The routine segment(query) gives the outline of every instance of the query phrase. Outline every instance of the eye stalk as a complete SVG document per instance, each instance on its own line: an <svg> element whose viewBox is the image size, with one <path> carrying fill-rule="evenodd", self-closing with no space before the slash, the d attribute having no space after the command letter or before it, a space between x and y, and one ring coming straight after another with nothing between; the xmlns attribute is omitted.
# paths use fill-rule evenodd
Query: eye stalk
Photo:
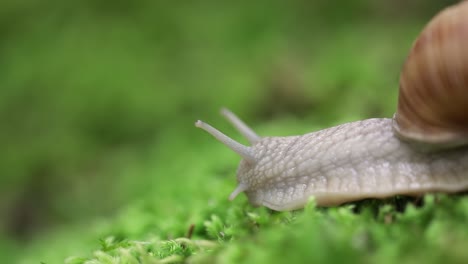
<svg viewBox="0 0 468 264"><path fill-rule="evenodd" d="M260 136L259 136L248 126L239 118L232 112L226 108L221 108L221 113L236 129L248 140L251 145L253 145L258 142L261 138Z"/></svg>
<svg viewBox="0 0 468 264"><path fill-rule="evenodd" d="M195 123L195 126L204 130L210 134L222 143L238 154L243 158L250 164L255 164L256 162L253 152L250 147L244 145L234 140L218 130L210 125L200 120Z"/></svg>

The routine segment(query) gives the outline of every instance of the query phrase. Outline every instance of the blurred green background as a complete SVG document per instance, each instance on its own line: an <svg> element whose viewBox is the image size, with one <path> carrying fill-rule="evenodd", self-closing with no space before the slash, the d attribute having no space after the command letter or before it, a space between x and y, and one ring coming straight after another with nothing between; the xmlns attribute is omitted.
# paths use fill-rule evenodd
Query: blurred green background
<svg viewBox="0 0 468 264"><path fill-rule="evenodd" d="M203 203L213 192L213 175L225 175L220 179L233 187L236 156L192 125L196 119L203 119L239 140L237 134L218 114L221 106L230 108L263 135L281 135L303 133L347 121L392 115L396 104L399 71L413 40L424 25L439 9L457 1L426 0L288 1L259 0L255 1L121 1L99 0L68 1L48 0L0 1L0 176L0 246L5 248L5 259L34 244L37 239L58 229L100 217L111 216L119 209L138 200L151 200L161 215L192 206L193 202ZM211 175L187 178L191 170L218 164Z"/></svg>

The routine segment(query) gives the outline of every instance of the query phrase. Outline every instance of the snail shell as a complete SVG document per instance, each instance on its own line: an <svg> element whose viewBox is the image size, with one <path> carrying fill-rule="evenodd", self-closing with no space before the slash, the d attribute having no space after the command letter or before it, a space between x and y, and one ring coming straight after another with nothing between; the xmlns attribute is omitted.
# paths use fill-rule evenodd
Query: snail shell
<svg viewBox="0 0 468 264"><path fill-rule="evenodd" d="M382 198L397 195L419 195L431 192L456 192L468 190L468 19L468 0L442 11L429 23L415 42L405 63L401 75L398 107L394 118L376 118L353 122L299 136L279 137L260 137L229 110L222 110L223 114L249 142L250 146L240 144L204 122L198 120L195 125L205 130L242 157L237 173L238 186L228 198L233 199L243 191L253 205L263 205L275 210L291 210L303 207L312 195L318 205L334 205L365 198Z"/></svg>
<svg viewBox="0 0 468 264"><path fill-rule="evenodd" d="M402 138L424 143L428 143L450 147L464 144L468 142L468 13L468 1L463 1L457 5L447 8L442 11L431 20L414 43L401 72L398 108L394 118L394 129Z"/></svg>

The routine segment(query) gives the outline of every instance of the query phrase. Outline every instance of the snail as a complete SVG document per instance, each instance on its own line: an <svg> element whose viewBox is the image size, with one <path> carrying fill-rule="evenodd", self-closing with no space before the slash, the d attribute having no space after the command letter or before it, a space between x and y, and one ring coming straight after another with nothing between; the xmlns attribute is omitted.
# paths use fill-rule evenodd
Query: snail
<svg viewBox="0 0 468 264"><path fill-rule="evenodd" d="M251 146L246 146L233 140L208 124L199 120L194 125L206 131L242 157L237 173L238 186L229 197L230 201L243 191L254 206L264 206L277 211L300 209L314 196L317 206L331 206L368 198L385 198L397 195L415 196L438 192L454 193L468 190L468 18L468 1L464 1L438 13L426 26L414 43L401 71L398 104L394 118L374 118L344 124L299 136L277 137L260 137L240 119L226 108L221 111L224 116L249 142Z"/></svg>

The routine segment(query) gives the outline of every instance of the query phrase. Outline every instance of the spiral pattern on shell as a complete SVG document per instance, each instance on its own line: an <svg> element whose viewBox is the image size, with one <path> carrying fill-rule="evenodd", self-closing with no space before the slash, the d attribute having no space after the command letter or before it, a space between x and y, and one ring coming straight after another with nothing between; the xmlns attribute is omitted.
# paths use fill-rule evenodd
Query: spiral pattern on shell
<svg viewBox="0 0 468 264"><path fill-rule="evenodd" d="M435 16L424 29L414 43L403 67L400 78L400 86L398 106L393 125L395 131L401 138L419 142L431 143L444 146L451 146L464 144L468 142L468 1L464 1L456 5L445 9Z"/></svg>

